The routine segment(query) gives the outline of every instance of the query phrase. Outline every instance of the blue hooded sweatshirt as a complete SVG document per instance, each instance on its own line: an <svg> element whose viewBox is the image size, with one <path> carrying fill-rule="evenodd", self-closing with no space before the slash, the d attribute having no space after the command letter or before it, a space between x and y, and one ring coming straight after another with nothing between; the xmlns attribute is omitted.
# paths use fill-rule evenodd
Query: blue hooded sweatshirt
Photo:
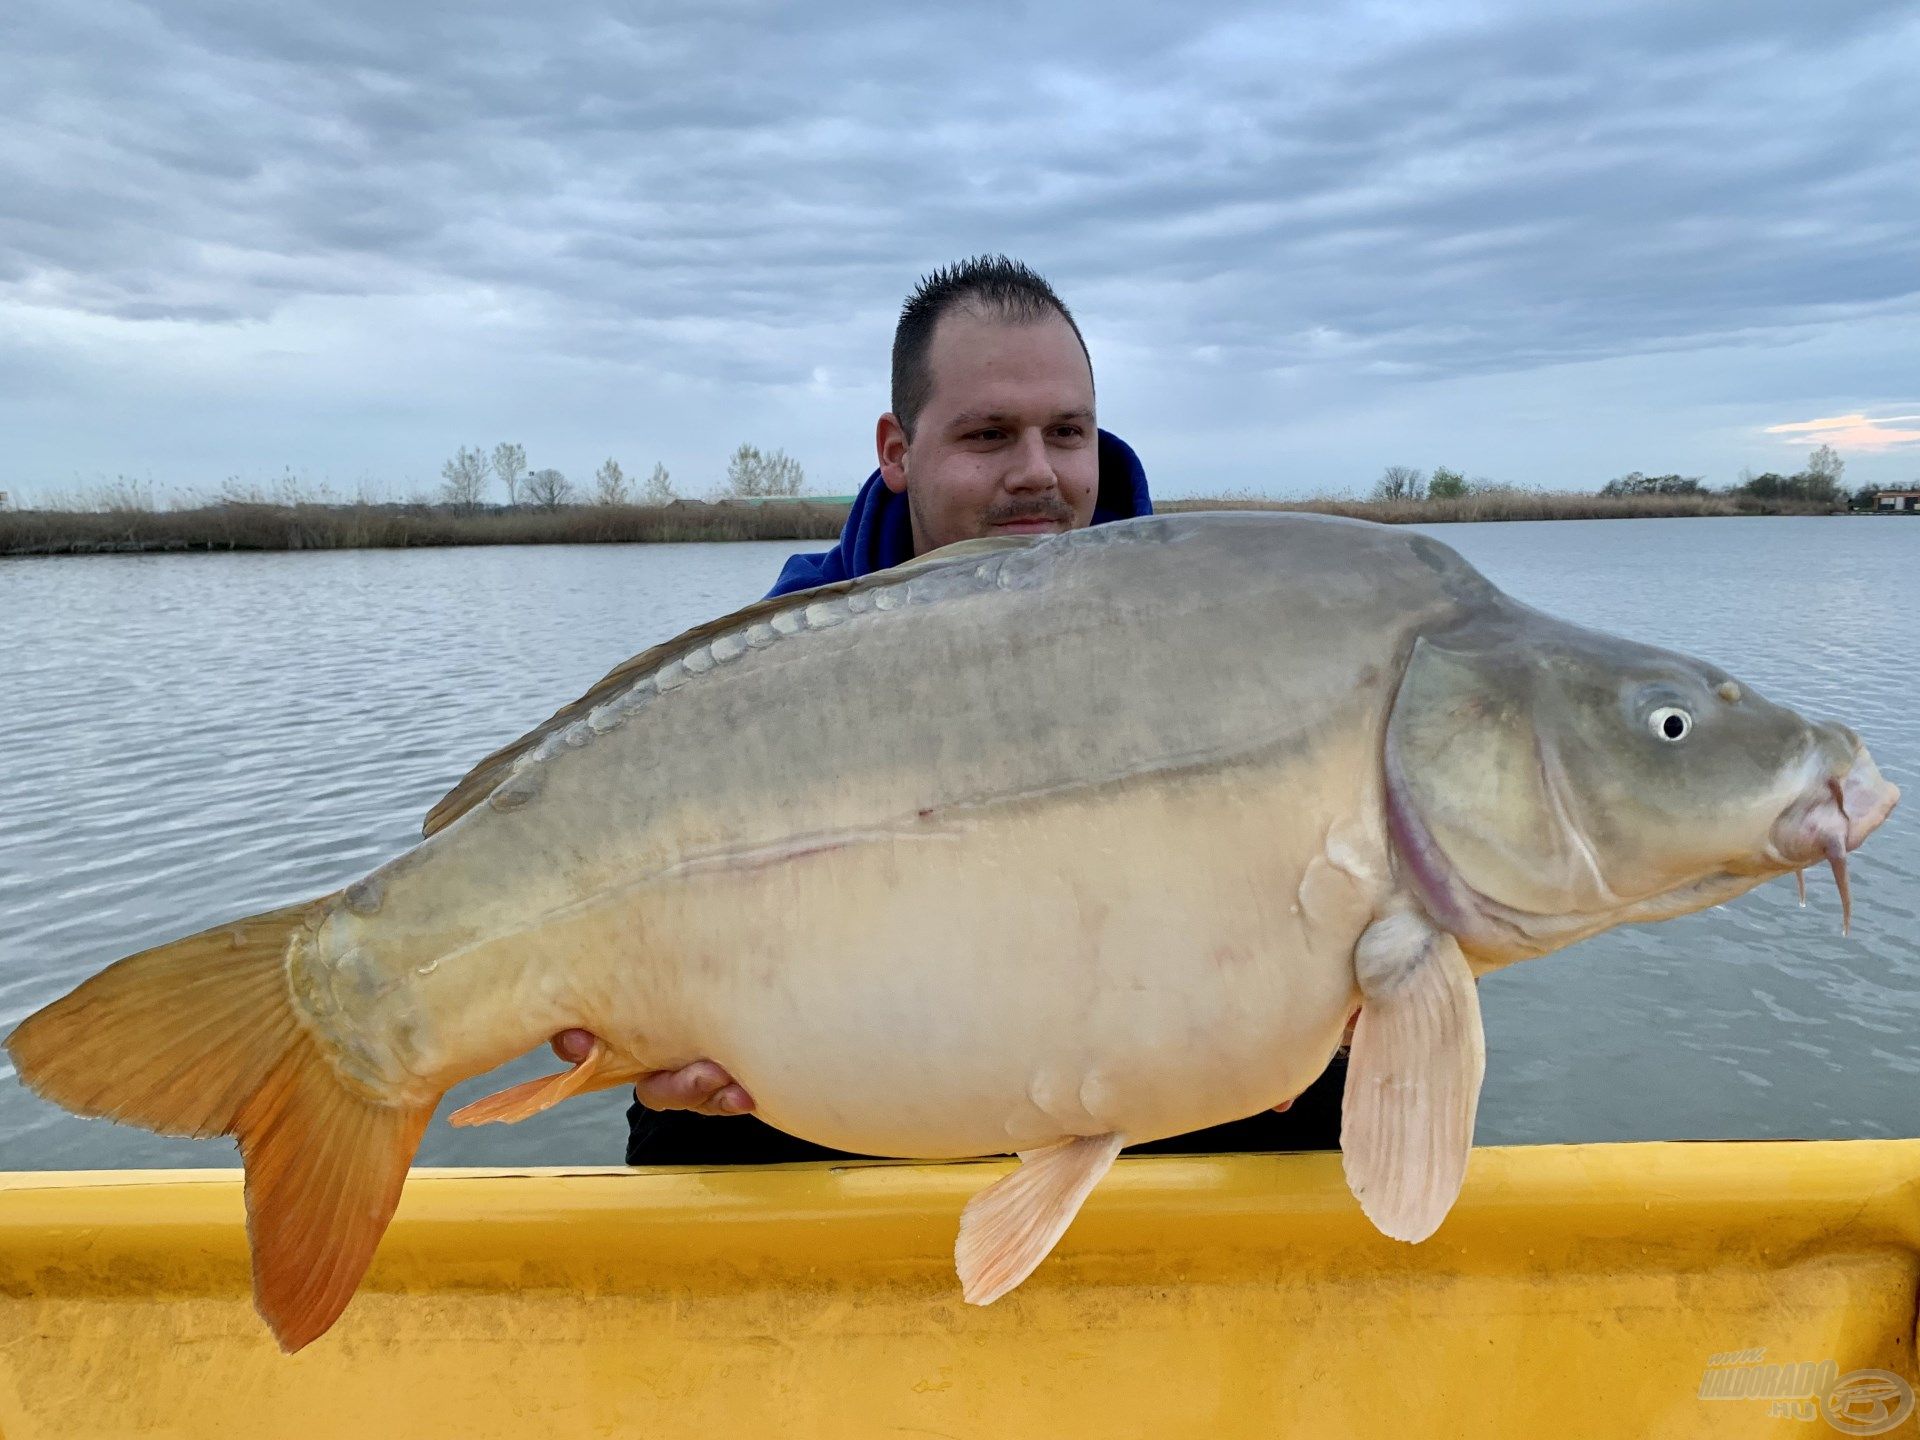
<svg viewBox="0 0 1920 1440"><path fill-rule="evenodd" d="M831 551L794 554L786 562L768 598L860 576L891 567L914 557L908 497L888 489L877 468L863 485L852 506L838 543ZM1146 476L1136 453L1123 441L1103 429L1098 431L1098 487L1092 525L1153 514Z"/></svg>

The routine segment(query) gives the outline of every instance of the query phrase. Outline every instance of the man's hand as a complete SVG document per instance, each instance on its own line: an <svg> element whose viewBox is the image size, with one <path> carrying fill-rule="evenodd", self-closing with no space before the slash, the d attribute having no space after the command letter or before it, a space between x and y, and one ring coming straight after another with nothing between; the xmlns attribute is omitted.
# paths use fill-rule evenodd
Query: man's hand
<svg viewBox="0 0 1920 1440"><path fill-rule="evenodd" d="M721 1116L747 1113L755 1109L751 1096L717 1063L702 1059L676 1070L657 1071L640 1077L635 1087L636 1098L650 1110L691 1110L706 1115ZM550 1045L559 1059L575 1065L585 1058L595 1038L588 1030L569 1029L554 1036Z"/></svg>

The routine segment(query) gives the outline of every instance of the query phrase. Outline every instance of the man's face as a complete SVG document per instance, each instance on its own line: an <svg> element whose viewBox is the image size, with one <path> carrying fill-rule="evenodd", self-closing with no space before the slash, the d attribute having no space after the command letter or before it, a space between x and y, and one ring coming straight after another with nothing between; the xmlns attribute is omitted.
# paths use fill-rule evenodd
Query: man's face
<svg viewBox="0 0 1920 1440"><path fill-rule="evenodd" d="M1080 344L1069 324L1056 314L1032 323L1011 322L963 307L946 313L936 325L929 354L933 386L910 443L892 413L880 418L877 445L884 484L908 497L916 555L964 540L999 534L1054 533L1090 525L1098 487L1098 451L1092 376Z"/></svg>

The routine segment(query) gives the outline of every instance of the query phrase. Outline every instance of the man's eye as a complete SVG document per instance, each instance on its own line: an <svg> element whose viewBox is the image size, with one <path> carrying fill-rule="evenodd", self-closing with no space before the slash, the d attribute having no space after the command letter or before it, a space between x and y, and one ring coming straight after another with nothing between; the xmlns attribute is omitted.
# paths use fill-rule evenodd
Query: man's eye
<svg viewBox="0 0 1920 1440"><path fill-rule="evenodd" d="M997 440L1003 437L1004 431L990 428L973 432L965 438L973 440L983 440L988 441Z"/></svg>
<svg viewBox="0 0 1920 1440"><path fill-rule="evenodd" d="M1081 427L1073 425L1056 427L1056 435L1066 438L1081 438L1085 432Z"/></svg>

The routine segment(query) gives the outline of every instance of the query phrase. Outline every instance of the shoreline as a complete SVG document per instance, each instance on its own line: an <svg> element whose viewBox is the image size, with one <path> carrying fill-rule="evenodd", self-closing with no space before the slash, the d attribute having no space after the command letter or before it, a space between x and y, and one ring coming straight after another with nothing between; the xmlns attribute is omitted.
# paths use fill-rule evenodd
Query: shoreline
<svg viewBox="0 0 1920 1440"><path fill-rule="evenodd" d="M72 511L0 510L0 558L64 555L411 548L481 545L725 542L736 541L830 542L838 537L849 507L801 500L767 503L680 501L658 506L570 506L555 510L497 509L469 512L423 505L225 504L173 510ZM1158 513L1235 510L1317 513L1395 524L1824 514L1841 512L1802 503L1721 495L1617 497L1501 490L1444 499L1384 501L1321 497L1293 500L1223 497L1169 500L1156 505Z"/></svg>
<svg viewBox="0 0 1920 1440"><path fill-rule="evenodd" d="M1386 500L1315 497L1298 500L1274 500L1237 497L1156 502L1158 513L1180 513L1195 510L1249 510L1325 514L1389 524L1480 523L1535 521L1845 514L1827 506L1798 501L1718 494L1613 496L1491 488L1451 498Z"/></svg>
<svg viewBox="0 0 1920 1440"><path fill-rule="evenodd" d="M491 508L474 511L423 505L224 504L173 510L75 511L0 511L0 557L96 554L422 548L498 545L834 540L839 534L849 507L798 500L774 505L680 501L658 506L571 506L553 510Z"/></svg>

